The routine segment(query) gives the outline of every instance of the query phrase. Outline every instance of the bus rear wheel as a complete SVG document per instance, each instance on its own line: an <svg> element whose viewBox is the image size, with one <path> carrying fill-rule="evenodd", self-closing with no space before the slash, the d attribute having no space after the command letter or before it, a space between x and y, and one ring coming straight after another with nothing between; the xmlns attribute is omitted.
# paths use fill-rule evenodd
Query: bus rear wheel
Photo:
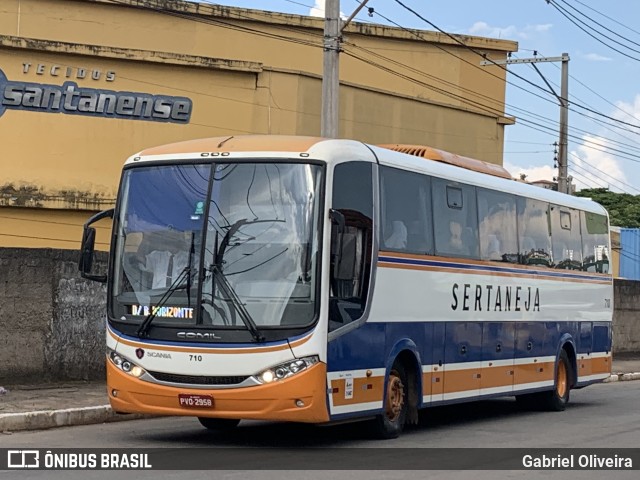
<svg viewBox="0 0 640 480"><path fill-rule="evenodd" d="M542 404L545 409L552 411L564 411L569 400L573 373L567 352L563 349L560 354L555 367L554 384L554 389L549 392L544 392L542 399Z"/></svg>
<svg viewBox="0 0 640 480"><path fill-rule="evenodd" d="M217 430L219 431L230 430L238 426L240 420L236 419L210 418L211 417L197 417L202 426L210 430Z"/></svg>
<svg viewBox="0 0 640 480"><path fill-rule="evenodd" d="M375 433L378 438L386 439L397 438L403 430L407 413L408 405L408 391L407 376L402 364L396 361L390 372L387 383L384 400L384 412L376 417L374 425L374 429Z"/></svg>

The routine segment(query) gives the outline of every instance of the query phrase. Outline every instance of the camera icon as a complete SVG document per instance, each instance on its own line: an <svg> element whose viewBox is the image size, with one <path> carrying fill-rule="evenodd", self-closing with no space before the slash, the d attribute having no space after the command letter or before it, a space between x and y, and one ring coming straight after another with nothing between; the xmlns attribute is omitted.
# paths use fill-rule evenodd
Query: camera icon
<svg viewBox="0 0 640 480"><path fill-rule="evenodd" d="M22 469L33 468L40 468L39 458L40 452L37 450L8 450L7 455L7 464L8 468Z"/></svg>

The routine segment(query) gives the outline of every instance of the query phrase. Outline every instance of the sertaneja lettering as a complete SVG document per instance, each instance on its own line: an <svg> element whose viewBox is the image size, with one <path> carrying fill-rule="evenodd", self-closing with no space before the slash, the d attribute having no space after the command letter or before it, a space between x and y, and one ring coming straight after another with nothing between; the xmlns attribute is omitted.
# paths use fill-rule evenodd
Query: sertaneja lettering
<svg viewBox="0 0 640 480"><path fill-rule="evenodd" d="M459 310L476 312L483 311L504 312L517 311L540 311L540 292L538 287L524 286L482 285L484 284L462 284L454 283L451 290L452 298L451 309L455 311Z"/></svg>

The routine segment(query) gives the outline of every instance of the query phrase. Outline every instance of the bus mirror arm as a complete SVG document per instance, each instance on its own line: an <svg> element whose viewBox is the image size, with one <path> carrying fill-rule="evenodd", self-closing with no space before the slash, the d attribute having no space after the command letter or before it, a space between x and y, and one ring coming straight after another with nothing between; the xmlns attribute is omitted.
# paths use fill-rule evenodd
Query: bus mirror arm
<svg viewBox="0 0 640 480"><path fill-rule="evenodd" d="M81 276L86 279L103 283L107 281L107 275L96 275L90 273L93 265L93 260L95 245L96 230L91 225L105 218L113 218L114 209L108 209L93 216L84 224L82 241L80 251L80 256L78 265Z"/></svg>

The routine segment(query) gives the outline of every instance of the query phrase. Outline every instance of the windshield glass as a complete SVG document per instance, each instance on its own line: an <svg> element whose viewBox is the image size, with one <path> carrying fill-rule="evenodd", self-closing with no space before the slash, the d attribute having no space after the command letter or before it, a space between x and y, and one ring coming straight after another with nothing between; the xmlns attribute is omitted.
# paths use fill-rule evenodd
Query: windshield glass
<svg viewBox="0 0 640 480"><path fill-rule="evenodd" d="M227 164L157 166L133 168L125 171L121 191L113 274L111 315L118 321L139 324L150 314L156 312L151 326L248 329L252 323L260 329L272 327L298 327L308 325L315 319L316 304L320 193L322 167L316 165L272 163L231 163Z"/></svg>
<svg viewBox="0 0 640 480"><path fill-rule="evenodd" d="M149 314L172 285L174 290L157 312L154 325L177 319L184 324L195 323L201 248L210 165L175 165L171 166L137 168L125 171L123 180L121 206L118 225L113 291L115 300L113 315L120 320L139 319Z"/></svg>
<svg viewBox="0 0 640 480"><path fill-rule="evenodd" d="M240 302L258 327L285 326L300 326L309 324L314 319L317 272L320 179L321 167L314 165L261 163L257 164L216 164L210 201L204 264L207 273L202 290L203 322L219 326L242 325Z"/></svg>

